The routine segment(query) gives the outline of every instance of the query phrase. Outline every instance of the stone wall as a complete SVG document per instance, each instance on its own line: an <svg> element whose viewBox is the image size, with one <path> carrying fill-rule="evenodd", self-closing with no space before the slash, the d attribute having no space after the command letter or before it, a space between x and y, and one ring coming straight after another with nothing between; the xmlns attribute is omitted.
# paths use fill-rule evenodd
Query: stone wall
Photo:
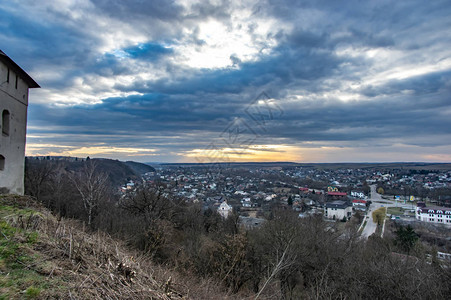
<svg viewBox="0 0 451 300"><path fill-rule="evenodd" d="M24 194L24 163L28 98L28 86L15 72L8 68L4 63L0 62L0 124L1 128L0 145L0 193L5 193Z"/></svg>

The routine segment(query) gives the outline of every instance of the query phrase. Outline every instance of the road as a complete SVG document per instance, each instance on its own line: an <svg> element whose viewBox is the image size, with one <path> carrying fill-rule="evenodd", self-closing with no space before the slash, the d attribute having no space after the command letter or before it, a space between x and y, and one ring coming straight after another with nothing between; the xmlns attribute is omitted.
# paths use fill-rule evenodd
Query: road
<svg viewBox="0 0 451 300"><path fill-rule="evenodd" d="M393 200L386 199L382 199L380 194L376 193L376 185L371 185L371 197L370 199L372 202L365 217L365 219L367 222L361 234L362 237L366 239L376 231L377 226L373 219L372 214L373 211L383 206L388 208L389 207L401 207L405 209L413 209L414 207L412 203L408 203L404 204L401 200L397 203Z"/></svg>
<svg viewBox="0 0 451 300"><path fill-rule="evenodd" d="M376 185L372 185L370 186L371 190L371 197L369 200L373 201L369 207L366 217L367 222L361 234L362 237L366 239L376 231L377 225L374 221L373 219L372 212L377 209L385 205L386 204L379 203L377 202L382 201L381 195L376 192Z"/></svg>

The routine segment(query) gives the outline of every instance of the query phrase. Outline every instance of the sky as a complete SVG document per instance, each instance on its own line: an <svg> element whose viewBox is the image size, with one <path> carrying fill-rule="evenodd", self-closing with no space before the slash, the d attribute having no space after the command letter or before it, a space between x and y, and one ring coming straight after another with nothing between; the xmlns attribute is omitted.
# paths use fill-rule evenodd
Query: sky
<svg viewBox="0 0 451 300"><path fill-rule="evenodd" d="M283 161L304 162L398 162L404 161L451 162L451 2L447 0L308 1L270 0L233 1L51 0L0 1L0 48L40 84L41 88L30 90L26 154L100 157L145 162Z"/></svg>

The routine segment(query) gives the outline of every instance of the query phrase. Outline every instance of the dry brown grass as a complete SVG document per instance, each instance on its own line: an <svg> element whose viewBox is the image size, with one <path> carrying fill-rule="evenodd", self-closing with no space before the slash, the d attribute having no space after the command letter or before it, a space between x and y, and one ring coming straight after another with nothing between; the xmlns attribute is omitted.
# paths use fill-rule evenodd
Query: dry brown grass
<svg viewBox="0 0 451 300"><path fill-rule="evenodd" d="M14 237L19 246L21 253L34 258L31 263L21 263L24 269L36 273L37 279L45 286L39 293L38 298L49 299L59 298L70 299L226 299L238 298L238 296L228 296L214 280L203 280L178 273L172 269L164 266L155 265L150 259L136 251L128 250L123 242L116 240L102 232L89 232L80 221L55 217L30 197L2 196L0 200L1 207L8 212L1 217L11 226L18 229ZM36 232L38 237L34 243L25 243L26 239L22 237ZM8 270L2 270L2 274L9 275Z"/></svg>

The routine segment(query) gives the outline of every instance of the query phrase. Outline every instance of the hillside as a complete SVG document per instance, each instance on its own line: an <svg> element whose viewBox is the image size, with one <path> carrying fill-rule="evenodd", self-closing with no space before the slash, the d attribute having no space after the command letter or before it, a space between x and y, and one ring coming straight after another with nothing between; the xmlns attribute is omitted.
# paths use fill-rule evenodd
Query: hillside
<svg viewBox="0 0 451 300"><path fill-rule="evenodd" d="M0 197L0 299L171 299L189 299L194 285L185 279L177 279L177 274L169 270L153 265L149 259L127 249L121 241L115 240L102 232L90 233L84 230L84 226L78 221L55 217L40 205L29 197L7 195ZM196 298L206 298L209 293L206 288L204 292L197 290ZM213 292L218 296L218 291Z"/></svg>
<svg viewBox="0 0 451 300"><path fill-rule="evenodd" d="M98 171L108 174L110 180L113 185L116 186L124 184L127 180L136 180L140 179L140 173L135 171L135 170L125 163L118 160L106 159L92 159L92 161L96 163Z"/></svg>
<svg viewBox="0 0 451 300"><path fill-rule="evenodd" d="M146 164L141 163L132 161L126 161L125 164L131 168L134 172L140 175L141 175L148 172L155 172L155 169L152 167Z"/></svg>
<svg viewBox="0 0 451 300"><path fill-rule="evenodd" d="M141 163L129 161L127 162L116 160L100 158L90 159L96 165L97 171L107 174L110 182L114 186L119 186L130 180L134 180L135 181L140 179L143 173L155 171L155 169L150 166ZM50 159L37 159L34 157L27 157L26 162L27 167L33 165L34 169L54 169L61 168L67 171L77 171L82 169L86 162L82 160L70 160L66 158L56 158L50 157Z"/></svg>

